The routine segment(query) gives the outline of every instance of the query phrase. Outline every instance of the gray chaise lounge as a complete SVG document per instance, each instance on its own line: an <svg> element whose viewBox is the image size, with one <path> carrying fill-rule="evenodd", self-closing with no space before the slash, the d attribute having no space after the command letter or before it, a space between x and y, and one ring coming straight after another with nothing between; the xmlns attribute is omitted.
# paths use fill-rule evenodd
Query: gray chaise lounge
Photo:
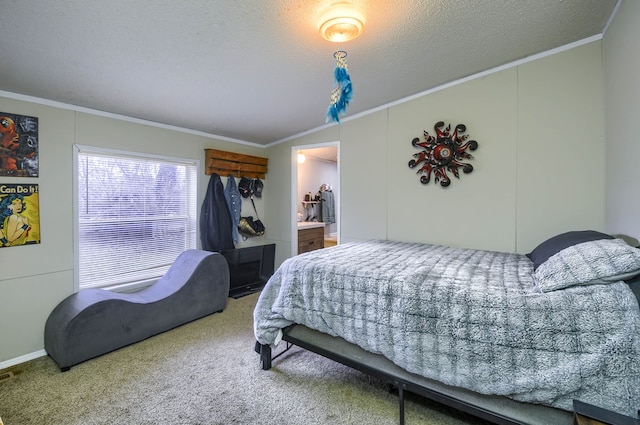
<svg viewBox="0 0 640 425"><path fill-rule="evenodd" d="M229 290L229 278L228 265L224 257L217 253L198 250L187 250L178 257L164 276L153 285L136 293L116 293L100 289L85 289L67 297L52 311L45 325L45 350L62 371L69 370L71 366L144 339L213 313L221 311L226 307Z"/></svg>

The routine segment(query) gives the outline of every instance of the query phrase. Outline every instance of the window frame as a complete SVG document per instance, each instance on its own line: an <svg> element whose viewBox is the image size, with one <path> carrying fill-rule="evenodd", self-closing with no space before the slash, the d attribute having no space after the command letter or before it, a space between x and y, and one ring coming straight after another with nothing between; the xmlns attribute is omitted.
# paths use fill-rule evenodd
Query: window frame
<svg viewBox="0 0 640 425"><path fill-rule="evenodd" d="M193 196L195 197L193 214L195 221L194 228L195 234L192 248L197 248L198 242L199 211L198 210L199 185L201 166L200 160L191 158L175 157L164 155L144 153L135 151L123 150L91 146L78 144L73 144L73 221L74 263L74 292L81 290L80 283L80 227L79 204L79 158L80 154L91 154L115 157L121 157L129 159L154 160L163 161L193 166L195 167L195 178L193 192ZM116 285L102 287L102 289L117 292L133 292L149 286L156 282L159 278L148 279Z"/></svg>

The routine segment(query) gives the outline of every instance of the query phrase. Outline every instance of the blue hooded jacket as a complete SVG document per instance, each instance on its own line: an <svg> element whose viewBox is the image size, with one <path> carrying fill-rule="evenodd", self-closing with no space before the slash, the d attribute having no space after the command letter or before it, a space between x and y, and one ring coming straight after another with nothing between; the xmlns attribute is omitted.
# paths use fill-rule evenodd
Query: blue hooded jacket
<svg viewBox="0 0 640 425"><path fill-rule="evenodd" d="M211 175L207 190L206 195L201 208L200 221L200 233L202 249L204 250L217 252L226 249L235 249L232 233L234 227L224 194L224 187L222 182L220 176L215 173Z"/></svg>

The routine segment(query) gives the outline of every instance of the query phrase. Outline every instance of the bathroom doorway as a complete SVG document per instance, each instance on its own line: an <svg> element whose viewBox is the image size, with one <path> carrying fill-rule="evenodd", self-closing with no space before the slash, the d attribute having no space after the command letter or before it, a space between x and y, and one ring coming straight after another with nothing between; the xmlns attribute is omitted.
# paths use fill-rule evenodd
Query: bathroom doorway
<svg viewBox="0 0 640 425"><path fill-rule="evenodd" d="M339 141L327 143L292 147L292 200L291 255L296 255L301 252L335 245L339 243L340 236L339 215L340 195L339 170Z"/></svg>

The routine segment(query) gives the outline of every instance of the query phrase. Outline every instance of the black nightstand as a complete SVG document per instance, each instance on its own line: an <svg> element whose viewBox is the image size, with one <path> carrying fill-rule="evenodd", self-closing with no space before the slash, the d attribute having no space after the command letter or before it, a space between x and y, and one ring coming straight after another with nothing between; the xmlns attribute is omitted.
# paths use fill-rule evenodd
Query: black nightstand
<svg viewBox="0 0 640 425"><path fill-rule="evenodd" d="M640 425L640 419L627 416L582 402L578 400L573 400L574 416L574 425Z"/></svg>

